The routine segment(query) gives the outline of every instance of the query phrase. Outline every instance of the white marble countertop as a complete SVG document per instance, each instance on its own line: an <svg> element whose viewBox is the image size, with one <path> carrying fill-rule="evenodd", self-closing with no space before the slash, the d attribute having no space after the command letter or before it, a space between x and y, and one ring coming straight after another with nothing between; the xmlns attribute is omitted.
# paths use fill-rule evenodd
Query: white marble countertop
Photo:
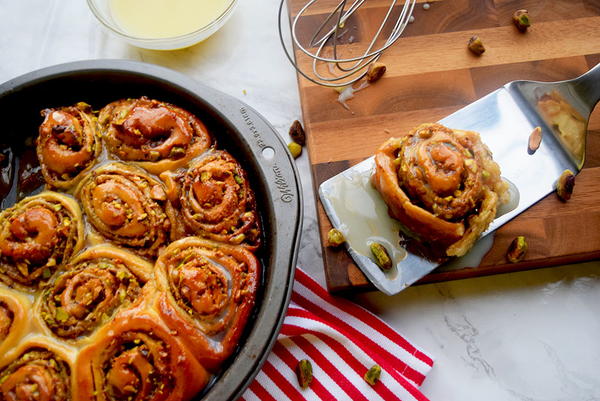
<svg viewBox="0 0 600 401"><path fill-rule="evenodd" d="M600 261L589 263L481 278L413 287L394 297L373 293L356 296L355 300L381 317L434 356L436 363L421 390L432 400L511 400L534 401L565 400L600 400L600 315ZM287 141L287 131L292 121L301 117L296 76L281 50L276 28L278 0L242 0L230 21L209 40L190 48L172 52L149 51L132 47L104 32L88 10L84 0L0 0L0 83L41 67L75 60L109 58L140 60L178 70L206 84L243 100L264 115ZM324 284L313 192L307 154L297 160L304 191L305 218L298 264Z"/></svg>

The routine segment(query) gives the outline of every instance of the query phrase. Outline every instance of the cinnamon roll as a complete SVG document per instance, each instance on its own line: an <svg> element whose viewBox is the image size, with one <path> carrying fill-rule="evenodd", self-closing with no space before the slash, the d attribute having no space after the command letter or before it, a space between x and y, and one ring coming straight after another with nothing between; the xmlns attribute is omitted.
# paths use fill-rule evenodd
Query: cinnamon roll
<svg viewBox="0 0 600 401"><path fill-rule="evenodd" d="M421 242L444 248L447 256L463 256L495 217L498 203L508 201L508 185L500 179L500 167L494 162L490 150L482 143L477 132L450 129L438 124L422 124L403 137L389 139L378 150L375 156L376 167L372 182L387 204L390 215L401 222L406 232Z"/></svg>
<svg viewBox="0 0 600 401"><path fill-rule="evenodd" d="M35 341L30 341L21 346L15 357L11 358L7 364L0 368L0 400L38 401L69 401L73 399L72 392L70 358L67 351L43 338Z"/></svg>
<svg viewBox="0 0 600 401"><path fill-rule="evenodd" d="M186 224L194 234L218 241L235 245L243 244L253 249L259 248L260 240L260 232L259 219L256 209L255 199L246 174L237 161L228 152L219 150L207 153L201 158L193 163L182 178L180 192L178 196L182 214Z"/></svg>
<svg viewBox="0 0 600 401"><path fill-rule="evenodd" d="M46 182L50 187L65 189L75 185L82 177L95 163L101 151L100 133L97 119L88 104L81 102L73 106L42 110L44 120L39 129L39 135L37 139L37 154L43 175Z"/></svg>
<svg viewBox="0 0 600 401"><path fill-rule="evenodd" d="M188 237L172 243L159 257L155 265L156 284L160 294L157 300L157 308L167 325L182 336L182 340L194 354L201 364L211 371L216 371L222 363L234 350L243 331L254 304L260 275L259 263L255 256L244 247L223 244L196 237Z"/></svg>
<svg viewBox="0 0 600 401"><path fill-rule="evenodd" d="M53 334L65 340L72 340L92 334L95 329L112 318L118 310L133 302L140 295L143 284L150 279L154 267L142 258L112 246L100 245L86 250L64 267L63 272L45 288L38 300L37 314Z"/></svg>
<svg viewBox="0 0 600 401"><path fill-rule="evenodd" d="M94 342L80 352L76 365L76 380L78 400L84 401L88 400L101 401L107 400L158 401L184 401L189 399L206 386L209 377L206 371L179 341L179 334L168 329L156 314L146 306L146 300L155 294L150 282L144 289L145 297L132 308L119 313L114 320L94 336Z"/></svg>
<svg viewBox="0 0 600 401"><path fill-rule="evenodd" d="M169 238L172 224L170 216L172 208L166 198L166 194L162 183L141 169L121 163L114 162L102 166L92 171L80 184L76 192L89 222L99 234L117 244L145 257L154 258L160 249L165 246Z"/></svg>
<svg viewBox="0 0 600 401"><path fill-rule="evenodd" d="M193 158L205 151L212 145L212 139L206 127L197 117L185 110L174 105L143 97L138 99L126 99L113 102L104 107L99 114L99 119L104 135L105 141L110 152L122 160L138 162L139 166L154 174L158 174L163 171L176 169L184 166Z"/></svg>
<svg viewBox="0 0 600 401"><path fill-rule="evenodd" d="M31 304L27 298L11 290L0 287L0 356L5 355L7 351L13 348L20 341L28 326L29 322L29 312L31 308Z"/></svg>
<svg viewBox="0 0 600 401"><path fill-rule="evenodd" d="M71 257L82 248L84 240L84 230L82 216L79 206L71 197L50 191L26 198L10 208L0 212L0 280L9 286L32 291L36 289L40 284L50 278L59 265L68 262Z"/></svg>

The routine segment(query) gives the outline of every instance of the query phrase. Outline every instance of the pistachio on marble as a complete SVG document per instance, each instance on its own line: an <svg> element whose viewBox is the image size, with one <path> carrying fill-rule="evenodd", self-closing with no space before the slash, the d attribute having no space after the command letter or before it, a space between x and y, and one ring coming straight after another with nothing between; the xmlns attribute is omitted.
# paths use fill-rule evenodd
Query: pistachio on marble
<svg viewBox="0 0 600 401"><path fill-rule="evenodd" d="M302 151L302 146L295 142L291 142L287 145L290 153L294 159L298 158L301 155Z"/></svg>
<svg viewBox="0 0 600 401"><path fill-rule="evenodd" d="M301 123L297 120L295 120L290 127L289 131L289 135L292 140L293 141L301 146L305 146L306 140L306 135Z"/></svg>

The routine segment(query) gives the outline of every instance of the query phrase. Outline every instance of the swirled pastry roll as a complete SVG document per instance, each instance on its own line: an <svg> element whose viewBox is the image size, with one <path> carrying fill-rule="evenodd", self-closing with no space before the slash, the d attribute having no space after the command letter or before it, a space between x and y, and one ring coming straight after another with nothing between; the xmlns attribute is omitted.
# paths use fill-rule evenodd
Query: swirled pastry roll
<svg viewBox="0 0 600 401"><path fill-rule="evenodd" d="M145 257L154 258L160 249L165 246L170 236L172 224L170 215L172 208L166 198L166 194L162 183L143 170L139 168L121 163L114 162L102 166L93 170L80 184L75 195L80 199L84 211L90 224L104 237L119 245Z"/></svg>
<svg viewBox="0 0 600 401"><path fill-rule="evenodd" d="M81 401L119 401L123 400L142 401L185 401L190 399L207 384L209 376L205 369L197 362L190 351L181 344L179 334L170 330L147 304L156 294L151 282L144 287L144 295L134 306L117 314L114 320L94 335L92 343L81 350L76 363L76 371L77 399Z"/></svg>
<svg viewBox="0 0 600 401"><path fill-rule="evenodd" d="M59 265L66 262L77 252L82 248L84 241L84 229L82 216L79 206L71 197L54 192L47 191L35 196L26 198L10 208L0 212L0 280L9 286L30 291L37 289L40 284L50 278Z"/></svg>
<svg viewBox="0 0 600 401"><path fill-rule="evenodd" d="M40 337L23 344L8 357L4 358L3 365L0 369L0 400L15 401L69 401L74 399L72 393L73 389L71 376L72 368L72 358L69 351L47 339Z"/></svg>
<svg viewBox="0 0 600 401"><path fill-rule="evenodd" d="M178 197L181 208L181 213L186 224L194 234L222 242L235 245L243 244L252 249L257 249L260 244L260 232L259 219L256 209L255 199L246 174L240 165L230 154L225 151L220 150L207 153L199 159L194 161L181 180L180 192Z"/></svg>
<svg viewBox="0 0 600 401"><path fill-rule="evenodd" d="M213 141L206 127L197 117L185 110L174 105L143 97L139 99L128 99L116 101L109 104L102 109L98 118L104 134L105 141L110 152L122 160L137 162L139 166L154 174L158 174L163 171L176 169L184 166L193 158L205 151L211 146Z"/></svg>
<svg viewBox="0 0 600 401"><path fill-rule="evenodd" d="M73 106L63 107L55 109L46 109L41 112L45 118L39 129L36 149L43 176L50 187L63 189L67 189L77 184L84 174L90 170L95 163L102 149L97 119L92 112L91 107L85 103L81 102Z"/></svg>
<svg viewBox="0 0 600 401"><path fill-rule="evenodd" d="M8 350L13 349L21 339L28 327L30 318L29 313L31 309L31 302L24 296L6 288L0 287L0 357L6 354Z"/></svg>
<svg viewBox="0 0 600 401"><path fill-rule="evenodd" d="M151 278L153 267L149 262L127 251L108 245L100 245L87 249L78 255L46 286L37 302L36 312L46 327L56 336L64 340L75 340L82 336L89 336L100 326L112 318L118 310L130 304L140 296L142 285Z"/></svg>
<svg viewBox="0 0 600 401"><path fill-rule="evenodd" d="M157 309L168 326L181 335L183 340L202 365L211 371L216 371L223 362L234 350L243 331L254 304L260 275L260 266L255 256L244 247L223 244L195 237L189 237L173 242L161 255L155 265L156 283L159 293Z"/></svg>
<svg viewBox="0 0 600 401"><path fill-rule="evenodd" d="M421 124L404 137L388 139L378 150L375 156L376 167L372 182L387 204L390 215L401 222L408 233L420 241L444 248L448 256L463 256L495 217L498 203L508 201L507 184L501 180L499 166L494 162L490 150L482 143L477 132L450 129L438 124Z"/></svg>

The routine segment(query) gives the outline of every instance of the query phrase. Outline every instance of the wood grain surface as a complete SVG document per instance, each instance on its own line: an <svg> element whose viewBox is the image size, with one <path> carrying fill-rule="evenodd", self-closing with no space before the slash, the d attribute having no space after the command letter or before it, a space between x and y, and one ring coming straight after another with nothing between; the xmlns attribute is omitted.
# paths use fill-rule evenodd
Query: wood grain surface
<svg viewBox="0 0 600 401"><path fill-rule="evenodd" d="M424 10L420 0L414 9L415 22L408 25L402 36L379 60L388 66L384 78L359 93L348 104L351 110L344 109L337 101L338 92L315 84L299 76L301 102L315 189L324 181L369 156L390 136L407 131L420 123L437 121L512 80L524 79L555 81L577 77L600 62L600 0L440 0L429 2L430 10ZM478 266L454 271L434 271L419 282L434 282L543 267L600 258L600 107L596 107L589 122L585 169L579 174L572 199L565 204L551 194L496 231L493 246ZM335 292L374 289L345 251L322 247L328 290ZM368 1L344 26L349 30L340 41L340 54L359 54L370 39L389 3L383 0ZM338 0L325 0L316 3L298 25L298 38L305 43ZM516 264L507 264L505 254L509 244L516 235L526 235L530 250L523 262ZM511 22L512 12L522 8L528 9L534 23L527 33L520 33ZM487 50L480 58L471 54L465 45L473 34L480 35ZM319 200L317 200L321 237L325 238L331 226ZM296 49L297 65L305 71L311 68L311 60ZM307 0L287 0L292 18Z"/></svg>

